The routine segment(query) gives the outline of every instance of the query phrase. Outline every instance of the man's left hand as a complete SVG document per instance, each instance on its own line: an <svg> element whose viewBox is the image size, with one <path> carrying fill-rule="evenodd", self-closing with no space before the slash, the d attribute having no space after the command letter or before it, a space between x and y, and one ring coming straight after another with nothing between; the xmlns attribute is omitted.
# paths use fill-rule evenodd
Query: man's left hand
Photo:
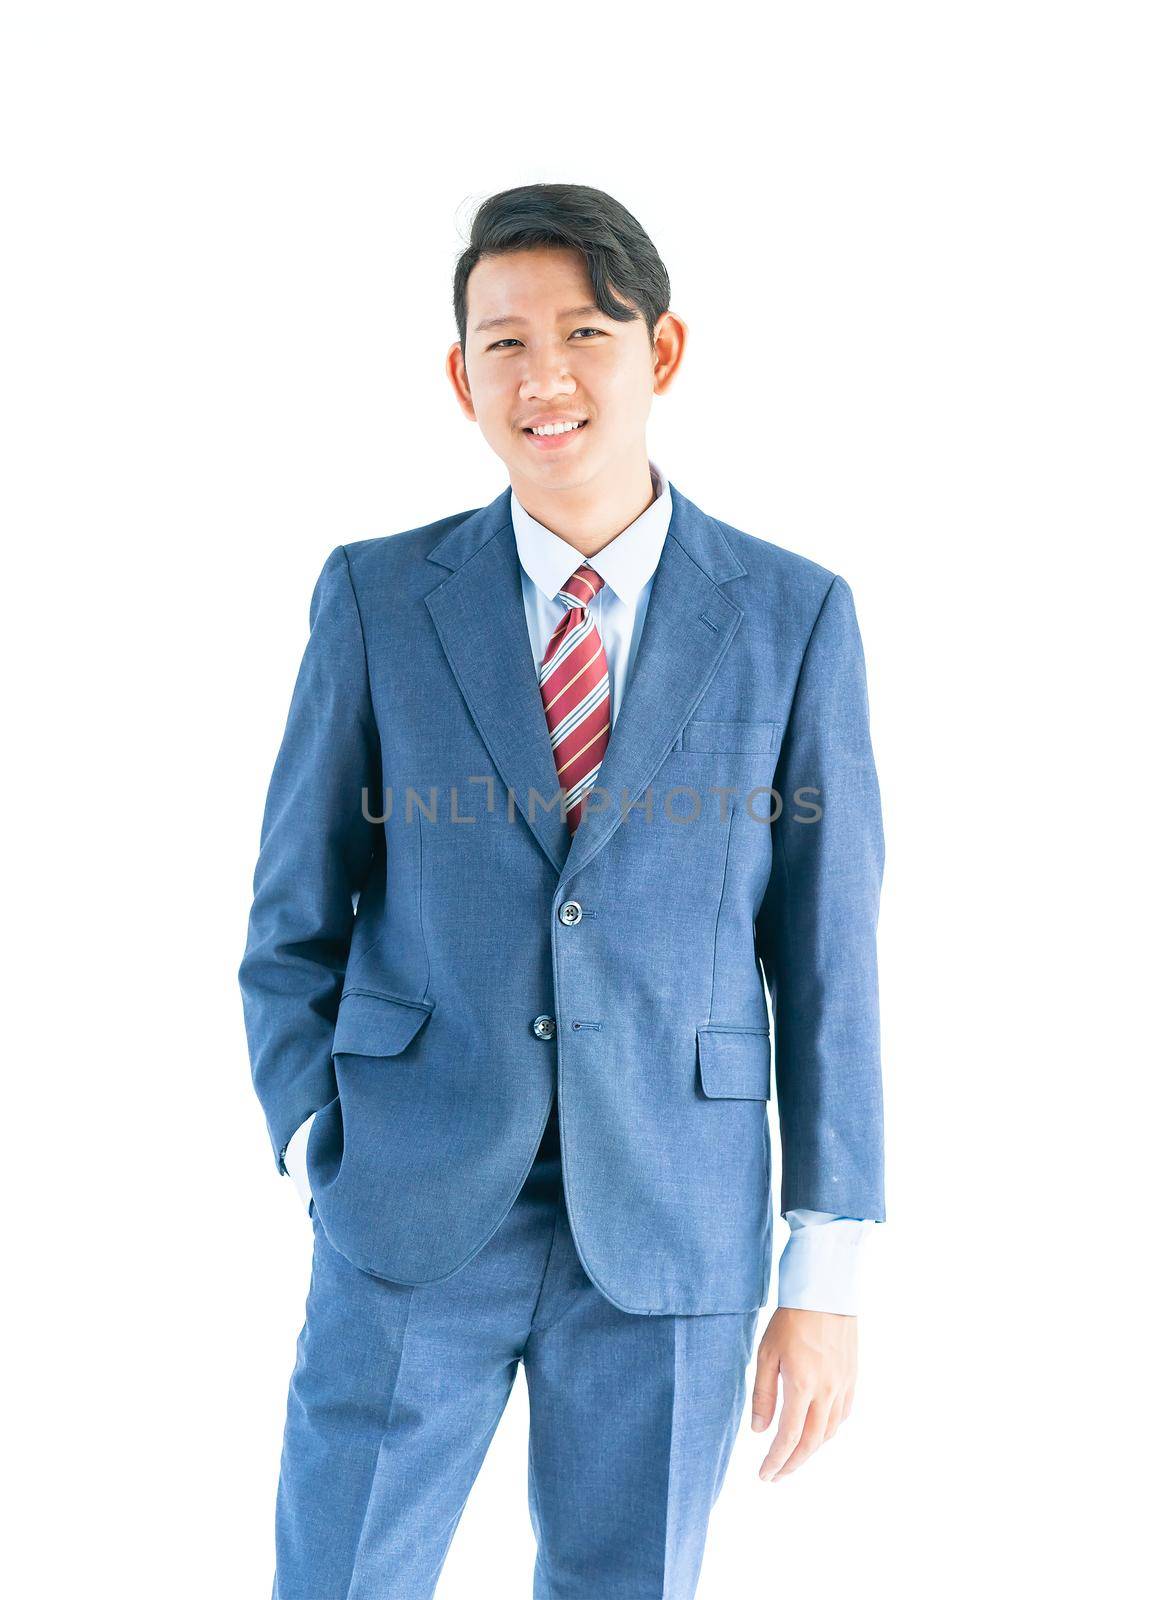
<svg viewBox="0 0 1176 1600"><path fill-rule="evenodd" d="M857 1319L853 1316L781 1307L773 1315L760 1342L752 1401L752 1429L761 1432L769 1426L775 1413L781 1382L783 1387L780 1418L776 1436L758 1472L762 1481L774 1481L794 1471L834 1434L851 1410L857 1371Z"/></svg>

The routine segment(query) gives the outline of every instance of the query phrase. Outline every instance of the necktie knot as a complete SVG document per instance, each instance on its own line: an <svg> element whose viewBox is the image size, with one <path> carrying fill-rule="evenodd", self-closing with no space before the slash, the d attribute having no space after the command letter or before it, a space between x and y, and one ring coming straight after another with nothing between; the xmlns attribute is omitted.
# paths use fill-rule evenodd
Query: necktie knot
<svg viewBox="0 0 1176 1600"><path fill-rule="evenodd" d="M567 608L571 609L576 607L585 608L590 600L596 596L604 586L604 578L585 561L577 569L566 581L558 596Z"/></svg>

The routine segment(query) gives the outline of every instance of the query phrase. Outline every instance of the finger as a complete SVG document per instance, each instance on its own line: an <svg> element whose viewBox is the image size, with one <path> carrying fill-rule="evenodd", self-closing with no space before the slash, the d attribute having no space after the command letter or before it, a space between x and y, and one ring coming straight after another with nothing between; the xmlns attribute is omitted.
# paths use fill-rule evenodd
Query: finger
<svg viewBox="0 0 1176 1600"><path fill-rule="evenodd" d="M800 1439L775 1476L779 1478L792 1473L810 1457L822 1443L828 1418L829 1402L814 1401L810 1406Z"/></svg>
<svg viewBox="0 0 1176 1600"><path fill-rule="evenodd" d="M851 1413L855 1395L855 1386L852 1382L848 1388L845 1395L841 1420L843 1422L847 1421Z"/></svg>
<svg viewBox="0 0 1176 1600"><path fill-rule="evenodd" d="M776 1407L779 1383L779 1359L761 1350L758 1362L751 1402L752 1419L751 1426L754 1431L762 1431L770 1425Z"/></svg>
<svg viewBox="0 0 1176 1600"><path fill-rule="evenodd" d="M843 1391L836 1399L831 1407L824 1435L823 1442L828 1442L836 1432L844 1416L844 1404L845 1396Z"/></svg>
<svg viewBox="0 0 1176 1600"><path fill-rule="evenodd" d="M776 1436L759 1470L759 1477L766 1482L773 1479L796 1447L802 1435L809 1406L810 1396L793 1388L787 1391Z"/></svg>

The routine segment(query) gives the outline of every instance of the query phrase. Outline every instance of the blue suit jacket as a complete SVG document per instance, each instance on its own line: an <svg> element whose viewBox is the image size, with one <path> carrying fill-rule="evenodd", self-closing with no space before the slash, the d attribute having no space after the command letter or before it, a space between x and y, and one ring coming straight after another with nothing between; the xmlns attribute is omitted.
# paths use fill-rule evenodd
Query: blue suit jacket
<svg viewBox="0 0 1176 1600"><path fill-rule="evenodd" d="M523 1184L557 1093L566 1199L583 1267L608 1299L629 1312L695 1314L753 1310L769 1298L772 1218L768 1108L773 1074L768 1005L774 1015L776 1097L785 1153L780 1207L884 1218L875 933L884 848L860 640L848 586L822 567L708 517L673 486L674 509L632 672L586 816L573 836L566 827L526 626L508 498L412 531L337 548L326 561L311 604L311 631L269 792L241 982L254 1079L278 1162L288 1136L316 1110L306 1158L317 1214L330 1241L357 1266L402 1283L425 1284L452 1275L492 1234Z"/></svg>

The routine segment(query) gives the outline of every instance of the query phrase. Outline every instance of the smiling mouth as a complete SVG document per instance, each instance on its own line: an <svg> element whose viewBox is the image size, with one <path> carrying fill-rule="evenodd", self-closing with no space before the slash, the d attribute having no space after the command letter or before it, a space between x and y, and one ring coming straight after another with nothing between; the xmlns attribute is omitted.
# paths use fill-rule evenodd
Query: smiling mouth
<svg viewBox="0 0 1176 1600"><path fill-rule="evenodd" d="M536 428L527 427L522 430L530 436L536 438L551 438L560 437L583 430L588 424L586 419L573 424L546 425Z"/></svg>

